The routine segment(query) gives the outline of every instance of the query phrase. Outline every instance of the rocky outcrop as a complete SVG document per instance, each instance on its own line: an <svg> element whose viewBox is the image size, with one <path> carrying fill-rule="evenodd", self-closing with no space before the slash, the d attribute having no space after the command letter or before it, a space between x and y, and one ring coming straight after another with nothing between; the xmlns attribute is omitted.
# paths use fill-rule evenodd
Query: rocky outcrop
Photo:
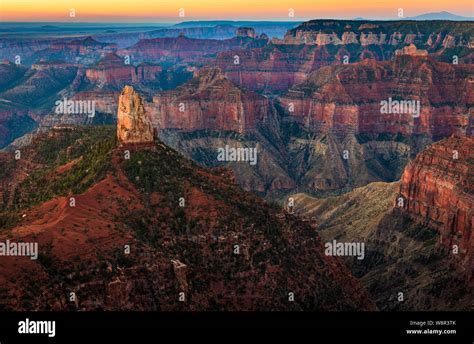
<svg viewBox="0 0 474 344"><path fill-rule="evenodd" d="M27 257L1 257L0 272L0 305L3 310L34 310L91 311L95 310L184 311L284 311L374 310L375 306L359 283L347 270L339 258L325 256L323 247L313 228L256 196L244 191L234 183L226 169L204 169L161 143L146 147L132 144L116 148L113 129L109 127L75 127L72 131L38 136L33 144L25 149L21 164L11 164L7 178L23 173L26 179L17 189L13 204L0 211L0 241L37 242L41 258L33 261ZM124 147L132 152L129 160L122 159ZM58 166L56 157L67 158L67 165ZM75 195L75 207L70 206L69 195ZM185 206L177 206L179 197L185 198ZM0 173L0 195L2 191L4 175ZM24 168L29 160L35 160L36 164ZM76 294L75 302L68 298L72 291ZM39 170L48 172L34 178ZM11 218L17 221L4 221Z"/></svg>
<svg viewBox="0 0 474 344"><path fill-rule="evenodd" d="M229 130L241 133L249 129L255 128L257 124L264 121L268 116L270 105L268 99L253 92L241 88L225 77L219 68L202 68L196 72L194 78L176 89L160 93L153 97L153 102L150 106L153 118L153 125L160 129L170 129L199 130L203 129L218 130Z"/></svg>
<svg viewBox="0 0 474 344"><path fill-rule="evenodd" d="M189 286L187 280L187 266L183 263L178 260L171 260L172 266L173 266L173 270L178 281L179 286L181 291L183 292L187 292Z"/></svg>
<svg viewBox="0 0 474 344"><path fill-rule="evenodd" d="M117 117L118 124L117 125L117 137L121 143L148 143L154 141L153 131L150 120L147 115L141 98L137 92L130 86L125 86L119 98L118 112Z"/></svg>
<svg viewBox="0 0 474 344"><path fill-rule="evenodd" d="M440 241L445 247L447 251L452 251L455 244L459 249L459 256L472 261L472 249L474 245L474 142L474 138L453 136L432 145L417 155L417 157L407 165L401 179L399 193L403 199L403 210L417 220L422 222L426 222L431 226L439 230Z"/></svg>
<svg viewBox="0 0 474 344"><path fill-rule="evenodd" d="M446 137L454 133L465 135L471 132L471 113L474 102L473 65L456 65L434 61L430 57L402 55L391 61L381 62L369 60L354 64L325 67L313 72L306 81L292 89L280 98L280 103L287 114L314 131L323 132L347 132L376 134L385 133L399 133L404 135L423 134L436 139ZM396 102L405 103L405 108L395 106Z"/></svg>

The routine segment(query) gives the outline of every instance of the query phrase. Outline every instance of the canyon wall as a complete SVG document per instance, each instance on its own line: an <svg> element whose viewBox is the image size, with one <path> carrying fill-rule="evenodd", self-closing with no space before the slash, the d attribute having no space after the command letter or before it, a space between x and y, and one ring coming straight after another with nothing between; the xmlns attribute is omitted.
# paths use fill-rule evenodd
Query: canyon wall
<svg viewBox="0 0 474 344"><path fill-rule="evenodd" d="M105 55L102 59L92 66L88 67L85 72L86 77L90 82L108 86L119 87L126 83L135 83L140 82L153 81L157 79L157 73L159 73L163 70L161 66L147 63L141 63L137 66L130 64L126 64L124 58L112 53Z"/></svg>
<svg viewBox="0 0 474 344"><path fill-rule="evenodd" d="M424 221L439 231L439 240L445 247L447 251L453 250L453 245L457 245L459 249L458 255L466 260L470 260L472 268L472 250L474 242L474 138L453 136L433 144L417 155L416 159L412 160L406 167L401 179L399 193L403 199L403 211L419 221Z"/></svg>
<svg viewBox="0 0 474 344"><path fill-rule="evenodd" d="M289 30L281 42L285 44L298 44L325 45L329 44L340 45L356 44L365 45L407 45L413 43L417 45L424 45L431 49L447 48L459 46L472 48L474 43L473 27L471 22L429 21L364 21L342 20L329 20L322 19L308 21L293 29Z"/></svg>
<svg viewBox="0 0 474 344"><path fill-rule="evenodd" d="M242 133L248 129L252 129L265 120L270 112L270 104L267 98L250 91L241 89L223 75L219 68L203 68L196 73L194 78L176 89L159 93L153 97L153 103L149 105L154 125L159 129L170 129L199 130L203 129L218 130L228 130Z"/></svg>
<svg viewBox="0 0 474 344"><path fill-rule="evenodd" d="M289 90L286 94L280 97L280 103L286 114L307 127L318 132L347 132L376 134L385 133L412 135L423 134L436 139L448 136L454 133L466 135L472 131L472 123L471 119L474 102L474 79L473 65L455 65L435 61L426 56L400 54L392 61L384 61L366 60L355 64L324 67L314 72L302 83ZM419 101L419 112L392 108L384 111L382 105L396 100L413 102L414 107Z"/></svg>
<svg viewBox="0 0 474 344"><path fill-rule="evenodd" d="M474 63L474 27L471 22L427 21L418 22L410 21L361 21L339 20L312 20L288 31L283 39L273 39L267 46L250 50L235 50L219 53L217 63L233 81L248 88L269 93L281 92L299 83L313 71L323 66L353 63L369 58L379 61L388 61L395 57L396 51L412 44L421 50L426 50L435 59L446 62Z"/></svg>
<svg viewBox="0 0 474 344"><path fill-rule="evenodd" d="M268 43L266 39L247 37L236 37L229 39L222 40L206 39L193 39L181 35L178 37L171 37L148 39L143 39L131 47L124 49L120 49L117 53L121 56L130 56L133 62L151 61L190 62L195 62L198 60L226 50L248 48L255 48L263 46Z"/></svg>

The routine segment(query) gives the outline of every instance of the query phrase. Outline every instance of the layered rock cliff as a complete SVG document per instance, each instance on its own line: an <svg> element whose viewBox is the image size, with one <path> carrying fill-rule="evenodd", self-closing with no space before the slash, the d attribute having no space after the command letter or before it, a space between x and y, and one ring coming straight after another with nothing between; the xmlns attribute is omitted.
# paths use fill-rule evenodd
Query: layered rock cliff
<svg viewBox="0 0 474 344"><path fill-rule="evenodd" d="M458 255L473 267L473 262L472 258L474 242L474 138L454 136L433 144L417 155L417 157L407 165L401 179L399 193L403 199L402 209L413 218L419 221L425 222L439 231L439 240L448 251L452 251L455 244L458 248Z"/></svg>
<svg viewBox="0 0 474 344"><path fill-rule="evenodd" d="M263 46L268 43L266 39L247 37L236 37L229 39L220 40L208 39L193 39L182 35L178 37L171 37L148 39L143 39L129 48L119 50L118 54L122 56L131 56L134 62L151 61L157 62L161 61L178 62L187 62L199 60L225 50L249 48L255 48Z"/></svg>
<svg viewBox="0 0 474 344"><path fill-rule="evenodd" d="M323 198L315 198L300 193L292 196L294 200L294 212L316 224L316 229L326 243L335 240L340 243L362 243L366 246L364 258L344 257L345 264L367 289L381 310L430 310L470 310L473 298L472 283L472 265L464 264L472 260L472 250L454 255L452 250L447 250L441 239L443 234L418 214L410 214L395 204L400 183L386 183L376 182L338 196ZM423 200L434 196L420 182L420 195ZM443 184L447 178L438 174L437 183ZM452 203L451 210L455 210L458 204ZM469 164L472 169L472 160ZM435 165L430 166L435 169Z"/></svg>
<svg viewBox="0 0 474 344"><path fill-rule="evenodd" d="M394 181L399 179L407 162L427 144L455 133L471 135L473 122L471 114L474 97L472 78L472 69L470 65L454 65L435 61L428 56L420 56L411 47L391 61L380 61L368 60L353 64L324 67L312 73L308 79L279 98L277 108L281 116L278 124L273 122L274 117L269 112L270 124L264 121L255 121L264 124L259 137L240 137L236 145L243 146L259 144L259 152L266 155L255 169L241 163L231 165L238 180L245 188L271 194L297 187L309 193L322 194L347 190L375 181ZM222 135L217 138L211 135L188 135L169 138L162 136L166 142L196 160L211 166L215 164L217 148L229 143L229 138ZM156 98L158 104L174 104L150 112L161 115L174 114L168 123L178 119L190 125L162 125L163 128L184 128L191 131L194 125L196 129L232 129L224 125L217 126L213 123L197 122L201 114L211 113L212 106L206 105L209 98L206 94L200 95L194 91L180 93L184 100L189 99L188 93L195 94L193 109L200 109L192 118L194 122L184 121L186 113L179 113L179 101L172 102L165 97ZM406 111L401 113L383 112L381 103L392 100L419 101L419 114ZM170 92L172 99L179 99L175 93ZM240 132L239 126L234 126L232 130ZM224 100L226 96L217 93ZM153 123L161 123L158 118ZM236 101L228 99L229 104Z"/></svg>
<svg viewBox="0 0 474 344"><path fill-rule="evenodd" d="M284 39L272 39L271 43L264 47L244 51L236 50L220 53L216 62L233 81L250 89L271 93L283 91L302 81L311 72L323 66L353 63L369 58L379 61L392 60L395 56L397 50L400 54L404 49L411 49L412 56L418 47L419 54L426 55L420 51L426 50L435 59L446 62L474 63L474 24L469 22L429 21L389 21L385 22L371 21L327 20L313 20L302 24L296 28L289 30Z"/></svg>
<svg viewBox="0 0 474 344"><path fill-rule="evenodd" d="M474 101L473 65L456 65L436 61L426 56L414 56L403 54L390 61L381 62L368 60L353 64L325 67L314 72L301 84L293 88L279 99L286 114L309 128L318 132L353 132L358 134L369 133L374 134L387 133L409 135L423 134L436 139L449 136L454 133L465 135L470 133L472 124L471 118ZM407 105L403 109L397 102Z"/></svg>
<svg viewBox="0 0 474 344"><path fill-rule="evenodd" d="M270 43L264 47L252 49L227 51L218 54L216 63L227 75L231 79L238 84L253 90L269 93L280 93L305 80L311 72L325 66L347 64L369 59L380 61L392 60L397 50L397 46L387 46L382 49L378 46L374 45L365 46L356 44L346 45L310 45L292 44Z"/></svg>
<svg viewBox="0 0 474 344"><path fill-rule="evenodd" d="M242 133L247 130L254 128L259 123L265 121L270 111L270 104L268 99L253 92L240 88L226 78L219 68L204 68L196 72L195 77L176 89L160 93L153 97L153 102L150 106L154 125L160 129L167 129L172 128L176 129L195 130L207 129L214 130L228 130Z"/></svg>
<svg viewBox="0 0 474 344"><path fill-rule="evenodd" d="M151 81L157 79L157 74L162 71L162 66L157 65L142 63L137 66L130 64L126 64L123 58L113 53L111 53L106 55L94 65L86 69L85 73L86 77L90 82L103 86L115 87L123 85L125 83L133 83Z"/></svg>
<svg viewBox="0 0 474 344"><path fill-rule="evenodd" d="M130 86L125 86L119 98L118 112L117 117L118 124L117 125L117 136L120 142L125 143L144 143L153 142L154 138L152 126L150 121L147 115L141 98L137 92Z"/></svg>
<svg viewBox="0 0 474 344"><path fill-rule="evenodd" d="M284 44L299 44L322 45L332 44L339 45L357 44L364 45L405 45L413 43L417 45L423 45L432 50L458 46L473 47L474 27L472 22L432 21L365 21L343 20L329 20L321 19L308 21L293 29L288 31L283 40Z"/></svg>
<svg viewBox="0 0 474 344"><path fill-rule="evenodd" d="M293 195L295 212L317 222L317 228L323 240L330 241L335 239L341 242L364 242L366 256L361 260L346 258L345 263L367 288L381 309L454 310L469 310L472 305L472 288L474 228L474 138L453 136L430 145L409 162L399 183L373 183L340 196L325 198L315 198L302 194ZM403 302L397 301L397 294L403 293Z"/></svg>

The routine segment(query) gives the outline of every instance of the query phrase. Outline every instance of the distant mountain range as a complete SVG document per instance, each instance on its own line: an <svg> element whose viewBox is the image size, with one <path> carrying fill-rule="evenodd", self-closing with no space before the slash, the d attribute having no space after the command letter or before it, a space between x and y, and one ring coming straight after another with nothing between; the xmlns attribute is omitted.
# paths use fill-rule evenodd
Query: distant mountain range
<svg viewBox="0 0 474 344"><path fill-rule="evenodd" d="M474 20L474 17L472 17L460 16L449 12L443 11L439 12L436 12L428 13L408 18L408 19L419 20L446 20L459 21L463 21L467 20L470 21Z"/></svg>
<svg viewBox="0 0 474 344"><path fill-rule="evenodd" d="M470 17L457 15L446 11L442 11L440 12L434 12L422 14L417 16L409 17L408 17L404 19L413 20L439 20L462 21L473 21L474 17ZM357 17L353 19L356 20L379 20L379 19L359 17ZM399 20L399 18L396 18L392 20Z"/></svg>

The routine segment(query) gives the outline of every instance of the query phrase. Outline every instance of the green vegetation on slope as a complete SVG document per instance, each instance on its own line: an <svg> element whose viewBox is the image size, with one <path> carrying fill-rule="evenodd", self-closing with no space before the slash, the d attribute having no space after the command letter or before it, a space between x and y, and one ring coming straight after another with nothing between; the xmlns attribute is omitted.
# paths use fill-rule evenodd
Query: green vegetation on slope
<svg viewBox="0 0 474 344"><path fill-rule="evenodd" d="M79 127L76 132L62 133L52 138L41 140L35 150L34 161L44 164L44 168L35 170L20 186L21 192L16 194L14 205L16 209L26 208L49 200L55 197L82 193L89 187L104 178L110 167L110 152L117 143L110 127L100 127ZM68 170L62 173L54 173L58 167L79 157L83 157Z"/></svg>

